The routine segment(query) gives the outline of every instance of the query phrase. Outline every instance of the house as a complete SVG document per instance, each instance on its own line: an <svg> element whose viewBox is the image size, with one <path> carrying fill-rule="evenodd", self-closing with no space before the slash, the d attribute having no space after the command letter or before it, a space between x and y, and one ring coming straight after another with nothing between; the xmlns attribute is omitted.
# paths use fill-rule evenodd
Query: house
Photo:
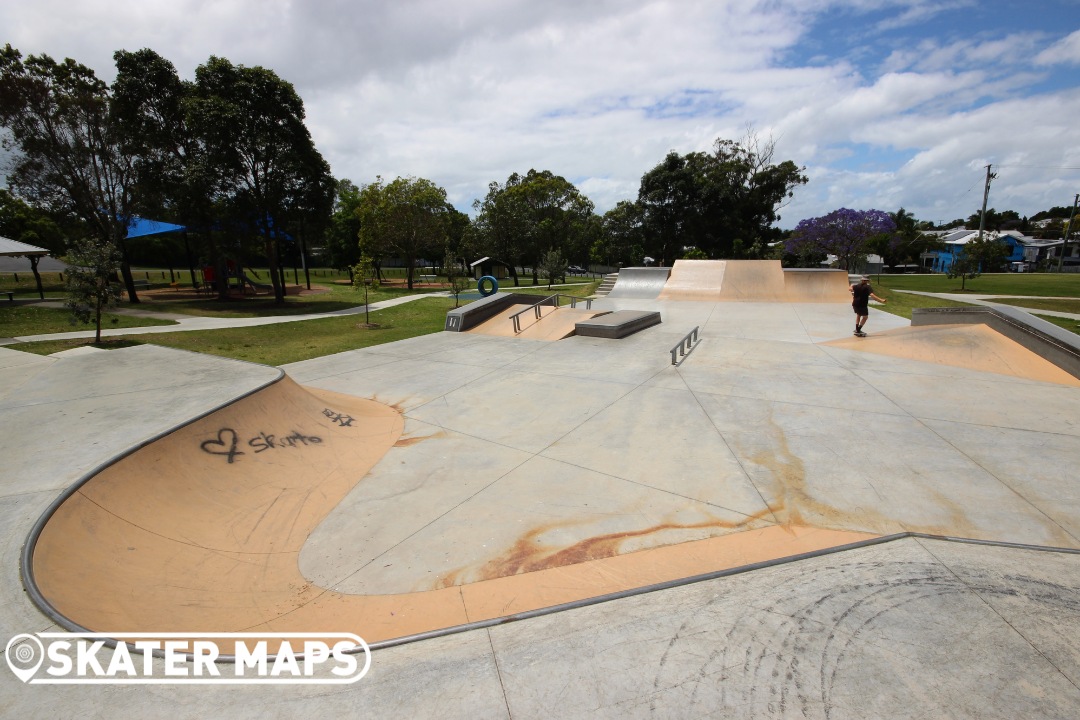
<svg viewBox="0 0 1080 720"><path fill-rule="evenodd" d="M925 260L932 272L948 273L956 259L962 252L965 245L979 237L979 231L961 228L944 233L940 238L944 245L944 249L925 253ZM1040 243L1054 241L1042 241L1024 235L1015 229L1005 231L984 231L982 236L1006 242L1008 249L1006 261L1011 270L1026 270L1033 269L1034 265L1028 266L1028 249L1036 246ZM1057 241L1059 246L1062 241Z"/></svg>
<svg viewBox="0 0 1080 720"><path fill-rule="evenodd" d="M874 254L868 254L867 257L856 260L852 267L847 268L850 274L868 275L881 273L884 267L884 261L881 256ZM820 268L840 268L840 260L838 256L833 254L828 254L824 260L820 262Z"/></svg>
<svg viewBox="0 0 1080 720"><path fill-rule="evenodd" d="M1025 244L1023 263L1021 267L1015 268L1019 271L1029 271L1045 265L1052 265L1056 270L1057 260L1060 255L1064 241L1060 239L1039 239L1031 238L1029 242ZM1070 251L1075 254L1076 242L1070 242ZM1073 257L1073 263L1080 263L1080 258ZM1069 258L1065 258L1065 264L1069 265Z"/></svg>

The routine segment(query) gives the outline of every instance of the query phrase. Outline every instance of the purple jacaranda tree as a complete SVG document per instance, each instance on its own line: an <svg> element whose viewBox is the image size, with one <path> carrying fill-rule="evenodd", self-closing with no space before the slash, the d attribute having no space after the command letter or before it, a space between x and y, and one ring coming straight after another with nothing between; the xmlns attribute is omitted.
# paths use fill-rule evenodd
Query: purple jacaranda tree
<svg viewBox="0 0 1080 720"><path fill-rule="evenodd" d="M850 272L857 260L867 254L870 241L879 234L896 232L896 225L887 212L873 209L864 211L841 208L821 217L807 219L800 222L784 247L788 253L802 256L823 253L837 256L840 266Z"/></svg>

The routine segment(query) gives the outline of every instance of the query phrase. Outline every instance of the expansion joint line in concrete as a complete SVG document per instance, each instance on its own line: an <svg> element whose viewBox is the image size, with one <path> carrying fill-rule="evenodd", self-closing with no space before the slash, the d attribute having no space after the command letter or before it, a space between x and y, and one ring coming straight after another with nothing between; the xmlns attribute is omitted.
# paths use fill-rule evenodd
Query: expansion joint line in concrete
<svg viewBox="0 0 1080 720"><path fill-rule="evenodd" d="M502 617L435 630L369 644L372 650L392 647L409 643L553 614L626 598L698 583L862 548L908 539L921 539L996 547L1010 549L1080 555L1080 549L1052 547L1017 543L946 536L917 532L903 532L837 546L716 571L579 600Z"/></svg>
<svg viewBox="0 0 1080 720"><path fill-rule="evenodd" d="M921 418L912 416L917 422L929 432L951 447L991 477L1044 518L1053 526L1080 544L1080 539L1064 527L1031 501L1020 493L1012 486L954 444L931 427ZM983 425L979 427L991 427L998 428L998 426L987 426Z"/></svg>
<svg viewBox="0 0 1080 720"><path fill-rule="evenodd" d="M323 594L329 592L330 588L341 584L354 576L389 553L410 540L463 505L495 485L536 456L530 454L529 456L500 475L489 483L478 489L472 494L433 518L427 523L373 557L367 562L361 565L347 575L330 584ZM314 602L314 598L308 602Z"/></svg>
<svg viewBox="0 0 1080 720"><path fill-rule="evenodd" d="M492 658L498 678L500 690L504 704L506 708L508 718L512 718L513 716L509 706L508 698L506 692L506 685L503 679L498 654L495 650L493 640L490 631L487 631L487 637Z"/></svg>
<svg viewBox="0 0 1080 720"><path fill-rule="evenodd" d="M426 524L368 561L331 585L339 585L363 570L383 556L405 543L438 521L496 484L540 453L534 453L487 484L445 511L432 519ZM425 407L439 400L443 400L449 392L454 392L491 375L509 366L521 358L517 358L501 365L478 377L468 381L448 392L440 395L414 409ZM449 430L449 428L426 421L415 420L443 430ZM455 430L462 435L487 442L492 441ZM538 347L526 354L526 356L542 349ZM510 449L521 450L508 445L501 445ZM416 420L409 417L407 413L402 413L407 419Z"/></svg>
<svg viewBox="0 0 1080 720"><path fill-rule="evenodd" d="M917 423L923 428L949 446L1003 486L1043 517L1053 526L1079 543L1079 539L1063 527L1040 508L999 477L929 425L926 418L921 418L909 412L904 408L897 406L905 416ZM892 404L896 405L863 376L857 373L853 373L871 390L878 393ZM997 426L985 426L981 427L997 427Z"/></svg>
<svg viewBox="0 0 1080 720"><path fill-rule="evenodd" d="M509 469L504 473L445 511L432 519L427 523L385 550L347 575L339 579L330 586L339 585L363 570L382 557L408 541L477 496L484 492L502 480L508 475L539 454L534 453L520 463ZM413 409L418 409L444 399L450 392L454 392L490 376L517 362L521 357L517 357L483 374L456 387L452 390L435 397ZM455 430L465 436L488 442L492 441ZM445 430L450 429L427 421L417 421ZM522 357L533 354L543 348L538 346ZM407 413L402 414L408 419L413 419ZM520 450L511 446L502 445L510 449Z"/></svg>
<svg viewBox="0 0 1080 720"><path fill-rule="evenodd" d="M859 373L852 373L857 377L871 390L880 395L899 409L904 415L920 425L924 429L942 441L998 482L1043 517L1051 524L1080 544L1080 539L1076 537L1014 488L933 428L926 423L929 418L922 418L914 415L898 405L882 393L868 380ZM998 428L999 426L980 425L972 423L962 423L966 424ZM1023 431L1025 428L1005 428Z"/></svg>
<svg viewBox="0 0 1080 720"><path fill-rule="evenodd" d="M781 524L773 508L766 499L761 489L748 471L741 458L734 451L701 402L697 393L693 390L682 376L677 367L676 369L687 390L691 395L701 411L713 427L717 435L739 467L748 481L755 490L762 502L764 508L768 510L775 524Z"/></svg>
<svg viewBox="0 0 1080 720"><path fill-rule="evenodd" d="M924 550L937 560L955 579L959 583L965 587L973 594L993 613L1015 633L1027 643L1035 653L1041 657L1052 667L1070 684L1079 690L1080 688L1056 663L1036 646L1025 634L1005 617L979 590L968 583L945 562L929 548L923 545Z"/></svg>

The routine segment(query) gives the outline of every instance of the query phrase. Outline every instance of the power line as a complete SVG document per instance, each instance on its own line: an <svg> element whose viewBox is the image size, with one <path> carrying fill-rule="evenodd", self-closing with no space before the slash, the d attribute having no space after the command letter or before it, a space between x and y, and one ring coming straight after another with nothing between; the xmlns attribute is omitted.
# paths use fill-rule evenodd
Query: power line
<svg viewBox="0 0 1080 720"><path fill-rule="evenodd" d="M1017 164L999 164L995 166L999 168L1020 168L1033 169L1056 170L1080 170L1080 167L1076 166L1044 166Z"/></svg>

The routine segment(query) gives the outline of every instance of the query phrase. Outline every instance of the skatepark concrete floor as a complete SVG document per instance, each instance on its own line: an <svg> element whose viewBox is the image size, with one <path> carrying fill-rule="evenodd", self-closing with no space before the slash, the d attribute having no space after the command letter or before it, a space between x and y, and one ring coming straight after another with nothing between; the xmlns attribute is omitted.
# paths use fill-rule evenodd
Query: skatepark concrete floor
<svg viewBox="0 0 1080 720"><path fill-rule="evenodd" d="M19 575L19 556L32 525L65 488L134 446L150 443L89 480L43 531L39 573L48 596L87 625L115 621L289 630L285 617L388 642L362 681L345 687L28 686L0 670L0 695L15 717L114 716L120 710L152 717L269 717L360 712L389 717L1074 717L1080 700L1080 392L1075 379L993 332L936 326L924 335L901 318L872 310L867 339L851 338L852 312L846 303L666 301L628 298L597 301L593 309L659 309L663 323L622 340L573 337L555 342L492 335L445 333L310 360L278 369L150 346L46 358L0 349L2 575L0 625L6 636L60 628L29 601ZM611 594L619 599L399 645L395 637ZM232 553L265 552L278 563L231 591L220 567L189 553L201 542L221 559ZM201 527L190 491L226 476L241 499ZM190 593L179 596L160 558L186 562ZM675 367L668 351L696 325L702 341ZM102 558L119 546L132 551L110 584ZM103 512L96 535L77 535L91 505ZM256 585L250 605L238 608L233 599ZM667 587L643 594L627 592L657 582ZM153 540L132 528L150 522ZM676 587L671 579L710 577Z"/></svg>

